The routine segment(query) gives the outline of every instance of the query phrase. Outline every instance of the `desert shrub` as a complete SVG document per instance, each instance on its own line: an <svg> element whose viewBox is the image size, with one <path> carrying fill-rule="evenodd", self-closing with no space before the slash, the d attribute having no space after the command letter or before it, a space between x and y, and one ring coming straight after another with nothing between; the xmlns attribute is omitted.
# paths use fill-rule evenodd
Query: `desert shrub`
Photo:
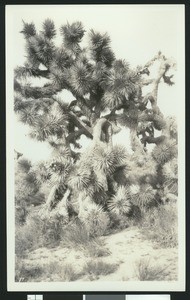
<svg viewBox="0 0 190 300"><path fill-rule="evenodd" d="M73 265L67 263L67 264L60 265L59 263L55 262L50 262L50 263L43 266L43 271L47 276L48 277L50 276L53 281L55 280L52 278L56 278L56 280L63 281L74 281L80 277L81 275L79 272L78 274L73 266Z"/></svg>
<svg viewBox="0 0 190 300"><path fill-rule="evenodd" d="M84 225L87 231L91 237L101 236L105 234L109 225L110 221L108 214L108 213L103 210L101 206L94 203L87 203L89 204L85 206L80 214L80 219Z"/></svg>
<svg viewBox="0 0 190 300"><path fill-rule="evenodd" d="M126 216L125 215L119 216L116 214L112 212L110 212L110 220L111 220L110 224L107 235L108 234L119 231L132 226L138 226L141 221L142 215L141 209L136 205L133 204L131 208L130 214Z"/></svg>
<svg viewBox="0 0 190 300"><path fill-rule="evenodd" d="M150 259L146 259L142 258L143 259L138 260L135 265L135 274L141 282L142 281L158 281L165 280L165 278L167 275L167 267L165 267L157 265L152 265Z"/></svg>
<svg viewBox="0 0 190 300"><path fill-rule="evenodd" d="M42 220L39 215L35 211L28 216L27 220L24 225L18 226L16 230L15 241L15 251L16 255L21 257L25 255L26 251L33 250L43 246L50 247L54 247L58 245L61 239L62 225L62 221L57 215L57 218L49 219Z"/></svg>
<svg viewBox="0 0 190 300"><path fill-rule="evenodd" d="M61 238L61 244L65 246L66 247L73 248L77 248L83 251L85 251L86 255L92 257L96 257L107 256L109 253L108 249L107 249L103 246L105 246L104 242L97 237L94 237L90 236L84 224L77 218L71 222L66 226L62 229Z"/></svg>
<svg viewBox="0 0 190 300"><path fill-rule="evenodd" d="M178 194L178 163L176 158L172 159L174 160L171 160L164 165L162 169L162 172L164 181L164 185L165 199L170 200L170 198L175 198Z"/></svg>
<svg viewBox="0 0 190 300"><path fill-rule="evenodd" d="M21 226L16 229L15 242L15 253L18 257L22 257L25 256L27 250L32 250L38 248L41 243L42 242L40 238L41 234L40 233L38 224L34 221L36 220L31 219L30 221L22 226Z"/></svg>
<svg viewBox="0 0 190 300"><path fill-rule="evenodd" d="M98 276L103 275L107 275L112 273L115 272L118 266L115 264L111 264L101 261L103 260L98 260L96 261L88 261L85 266L83 270L84 273L89 275L90 279L93 280L98 278Z"/></svg>
<svg viewBox="0 0 190 300"><path fill-rule="evenodd" d="M144 213L141 221L139 225L142 230L143 234L144 234L150 239L157 243L159 246L164 247L172 247L170 248L177 246L178 242L177 225L177 209L176 204L167 204L163 205L160 205L156 208L151 209L145 212Z"/></svg>
<svg viewBox="0 0 190 300"><path fill-rule="evenodd" d="M62 229L61 236L61 243L66 246L69 247L80 247L80 248L84 245L85 245L90 241L90 237L88 232L86 228L79 219L75 219L75 220L71 222L66 226Z"/></svg>
<svg viewBox="0 0 190 300"><path fill-rule="evenodd" d="M110 218L111 220L110 225L107 231L107 235L118 232L119 231L128 227L129 225L129 219L125 217L127 216L122 216L122 217L117 215L112 212L110 212Z"/></svg>
<svg viewBox="0 0 190 300"><path fill-rule="evenodd" d="M22 225L26 222L26 220L28 213L28 208L26 206L25 201L20 201L19 206L18 204L15 208L15 223L16 227Z"/></svg>
<svg viewBox="0 0 190 300"><path fill-rule="evenodd" d="M107 256L111 253L110 252L106 247L105 249L105 243L102 241L98 239L95 239L89 242L88 243L85 248L86 253L91 257L102 257Z"/></svg>
<svg viewBox="0 0 190 300"><path fill-rule="evenodd" d="M31 162L24 158L21 158L16 162L15 167L15 201L16 205L20 206L20 203L25 204L25 207L29 206L32 204L31 197L36 195L38 193L39 189L39 185L36 180L36 174L32 171L31 170ZM41 200L42 199L39 199L39 205Z"/></svg>
<svg viewBox="0 0 190 300"><path fill-rule="evenodd" d="M41 227L43 237L42 238L42 246L53 247L58 246L61 240L62 229L64 226L64 222L62 216L57 215L56 217L43 220L43 224L42 229Z"/></svg>
<svg viewBox="0 0 190 300"><path fill-rule="evenodd" d="M21 260L23 259L17 258L16 257L15 266L15 281L18 282L26 282L37 281L43 272L43 269L40 267L39 266L27 265Z"/></svg>

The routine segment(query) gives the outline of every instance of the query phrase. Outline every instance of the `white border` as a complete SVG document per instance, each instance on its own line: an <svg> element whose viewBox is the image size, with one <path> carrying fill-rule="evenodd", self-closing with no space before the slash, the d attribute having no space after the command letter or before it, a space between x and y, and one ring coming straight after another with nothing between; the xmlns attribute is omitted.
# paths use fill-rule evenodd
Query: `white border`
<svg viewBox="0 0 190 300"><path fill-rule="evenodd" d="M15 250L14 239L14 226L13 222L15 214L14 201L14 136L10 133L14 132L13 117L14 113L12 108L13 90L12 82L13 84L13 56L14 46L11 42L11 35L10 28L14 25L12 20L9 16L9 7L15 8L13 4L6 6L6 102L7 134L7 139L6 143L7 149L6 158L7 174L7 251L7 275L8 291L85 291L164 291L185 291L185 223L184 219L185 215L185 192L185 129L185 100L185 84L181 97L181 109L182 113L179 124L179 166L180 170L179 177L179 198L181 199L179 209L179 280L175 282L116 282L112 281L108 282L67 282L69 283L58 282L48 283L50 282L28 283L23 282L19 283L14 281L15 266L14 257ZM184 56L182 57L183 65L183 70L185 70L185 46L184 49ZM183 77L181 78L182 82L185 82L185 74L183 71ZM184 5L175 5L184 9ZM39 8L45 7L44 6L38 6ZM152 7L156 5L148 5ZM57 9L60 6L56 5ZM184 29L183 36L185 31Z"/></svg>

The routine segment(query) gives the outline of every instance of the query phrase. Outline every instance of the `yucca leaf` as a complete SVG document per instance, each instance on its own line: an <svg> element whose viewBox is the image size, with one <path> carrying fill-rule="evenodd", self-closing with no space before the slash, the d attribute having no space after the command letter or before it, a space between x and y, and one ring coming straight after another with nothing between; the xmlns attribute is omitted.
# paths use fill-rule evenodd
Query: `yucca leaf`
<svg viewBox="0 0 190 300"><path fill-rule="evenodd" d="M155 160L160 164L164 164L175 157L176 157L177 153L176 141L167 141L169 142L159 144L157 147L156 145L152 152L152 155Z"/></svg>
<svg viewBox="0 0 190 300"><path fill-rule="evenodd" d="M124 215L128 215L131 211L132 208L130 191L125 187L124 186L120 186L117 191L116 194L112 196L112 197L108 202L108 209L112 212L116 214L118 216Z"/></svg>
<svg viewBox="0 0 190 300"><path fill-rule="evenodd" d="M56 35L56 32L54 22L50 19L46 19L43 24L43 30L42 32L46 38L51 39Z"/></svg>
<svg viewBox="0 0 190 300"><path fill-rule="evenodd" d="M153 189L151 185L147 184L143 185L142 184L139 193L135 194L133 198L134 203L138 205L140 208L144 209L149 208L155 205L156 205L156 193L157 191Z"/></svg>
<svg viewBox="0 0 190 300"><path fill-rule="evenodd" d="M62 26L60 30L64 37L64 40L67 44L72 43L79 43L81 40L85 32L85 31L81 22L75 22L71 24L67 23L66 25Z"/></svg>
<svg viewBox="0 0 190 300"><path fill-rule="evenodd" d="M25 173L28 173L31 167L31 163L28 159L22 158L20 159L19 160L17 166L19 169L21 171Z"/></svg>
<svg viewBox="0 0 190 300"><path fill-rule="evenodd" d="M110 221L107 213L104 211L103 210L101 206L94 203L88 203L88 205L84 206L79 216L80 219L85 226L90 236L99 236L103 235L106 231L108 227Z"/></svg>
<svg viewBox="0 0 190 300"><path fill-rule="evenodd" d="M35 26L33 22L31 23L27 23L23 21L23 30L20 32L23 33L25 38L27 39L31 37L36 35L36 31Z"/></svg>
<svg viewBox="0 0 190 300"><path fill-rule="evenodd" d="M69 81L75 91L81 96L86 94L89 93L92 88L93 81L92 80L92 72L89 68L89 67L84 64L80 61L77 61L70 69L70 79Z"/></svg>

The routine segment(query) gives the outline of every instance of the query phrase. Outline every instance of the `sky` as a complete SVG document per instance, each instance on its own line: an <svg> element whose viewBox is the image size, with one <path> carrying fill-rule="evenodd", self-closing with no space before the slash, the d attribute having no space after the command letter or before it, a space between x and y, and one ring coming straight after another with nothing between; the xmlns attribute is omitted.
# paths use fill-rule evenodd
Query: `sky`
<svg viewBox="0 0 190 300"><path fill-rule="evenodd" d="M135 67L138 65L143 65L161 50L166 57L171 57L177 62L177 67L174 73L175 86L170 87L162 83L160 85L158 97L158 103L161 110L165 115L176 115L179 125L183 128L185 106L184 95L184 72L185 68L184 63L184 5L70 5L51 5L47 6L33 5L8 5L6 8L6 27L7 79L7 91L8 131L14 132L14 147L17 151L21 152L31 160L36 161L48 158L50 154L50 148L44 143L40 143L27 138L28 128L19 122L13 113L13 89L12 85L13 69L18 65L22 65L25 61L25 49L23 36L20 32L23 25L22 21L35 23L36 28L40 30L43 22L46 18L50 18L54 21L58 34L60 26L68 22L81 21L86 29L86 33L84 39L84 46L88 39L88 32L91 28L102 33L107 32L111 39L111 45L117 59L124 59L130 63L131 67ZM113 138L115 142L128 145L128 131L123 131ZM60 44L61 40L60 33L56 39L56 43ZM84 138L82 142L84 146L88 146L88 141ZM62 94L69 99L70 94ZM11 141L13 137L9 135Z"/></svg>

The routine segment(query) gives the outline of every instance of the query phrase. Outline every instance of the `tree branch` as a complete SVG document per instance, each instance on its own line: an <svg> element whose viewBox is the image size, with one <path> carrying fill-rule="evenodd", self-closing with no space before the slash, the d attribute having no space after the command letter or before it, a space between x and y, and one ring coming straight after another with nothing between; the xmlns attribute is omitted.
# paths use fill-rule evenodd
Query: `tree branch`
<svg viewBox="0 0 190 300"><path fill-rule="evenodd" d="M50 72L48 71L50 70L42 70L34 68L27 66L23 67L17 67L15 70L15 77L18 78L31 76L38 77L43 77L49 79Z"/></svg>
<svg viewBox="0 0 190 300"><path fill-rule="evenodd" d="M166 136L164 135L162 135L158 137L151 136L147 136L145 133L143 137L141 140L141 142L145 145L147 144L145 143L151 144L153 143L157 145L163 142L166 138Z"/></svg>
<svg viewBox="0 0 190 300"><path fill-rule="evenodd" d="M151 93L153 97L155 102L157 102L158 88L161 79L163 76L164 81L169 84L171 85L174 83L171 81L172 75L168 77L168 76L165 75L171 66L172 65L170 60L168 59L163 55L162 55L160 51L155 57L145 64L144 68L147 68L153 65L156 60L160 60L161 62L158 73L157 77L154 79L144 80L142 81L142 85L146 85L153 84L153 88L152 93Z"/></svg>
<svg viewBox="0 0 190 300"><path fill-rule="evenodd" d="M75 125L77 127L80 129L83 129L83 133L88 137L92 139L93 137L93 135L92 128L83 123L81 119L80 121L80 117L79 119L73 112L69 112L69 114L68 114L71 120Z"/></svg>
<svg viewBox="0 0 190 300"><path fill-rule="evenodd" d="M15 91L20 92L23 97L30 98L38 99L39 98L45 98L51 97L61 91L63 88L59 86L57 86L53 84L49 84L45 85L42 87L35 86L33 87L29 85L23 86L16 80L15 81L15 85L14 83Z"/></svg>
<svg viewBox="0 0 190 300"><path fill-rule="evenodd" d="M82 134L85 134L86 136L85 132L86 131L82 128L78 130L69 134L66 138L67 142L71 143L76 141Z"/></svg>

